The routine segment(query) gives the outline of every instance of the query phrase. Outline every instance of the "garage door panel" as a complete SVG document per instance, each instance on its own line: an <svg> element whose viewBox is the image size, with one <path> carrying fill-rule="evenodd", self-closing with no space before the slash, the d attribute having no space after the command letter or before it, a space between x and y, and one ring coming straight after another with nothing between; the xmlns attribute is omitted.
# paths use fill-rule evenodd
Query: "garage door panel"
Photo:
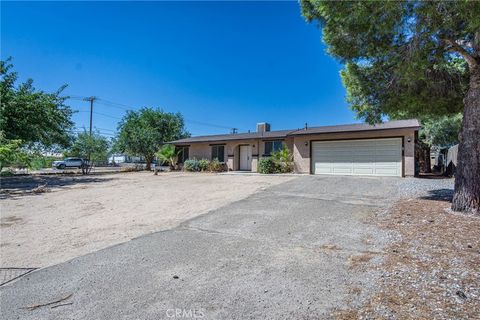
<svg viewBox="0 0 480 320"><path fill-rule="evenodd" d="M379 164L385 164L383 163L389 164L395 166L397 163L391 159L393 159L397 158L401 159L401 155L397 155L399 156L391 157L380 157L376 156L375 159L374 163Z"/></svg>
<svg viewBox="0 0 480 320"><path fill-rule="evenodd" d="M354 174L357 175L372 175L374 174L374 170L371 168L355 168L354 170Z"/></svg>
<svg viewBox="0 0 480 320"><path fill-rule="evenodd" d="M400 172L394 169L388 168L376 168L375 173L375 175L384 176L400 176L401 174Z"/></svg>
<svg viewBox="0 0 480 320"><path fill-rule="evenodd" d="M350 168L334 168L333 171L334 174L345 175L351 175L352 173L352 169Z"/></svg>
<svg viewBox="0 0 480 320"><path fill-rule="evenodd" d="M366 161L364 162L359 162L354 164L354 167L357 168L370 168L374 167L374 163L370 161Z"/></svg>
<svg viewBox="0 0 480 320"><path fill-rule="evenodd" d="M401 176L402 172L402 144L400 138L389 138L387 139L347 140L340 141L316 142L312 142L312 161L314 165L314 174L355 175L392 176Z"/></svg>
<svg viewBox="0 0 480 320"><path fill-rule="evenodd" d="M315 168L315 172L319 174L333 174L333 168L329 166L328 167L322 166L316 166Z"/></svg>
<svg viewBox="0 0 480 320"><path fill-rule="evenodd" d="M396 156L400 154L402 154L396 150L392 149L393 147L388 148L390 149L384 148L379 148L375 150L371 150L377 155L380 156Z"/></svg>

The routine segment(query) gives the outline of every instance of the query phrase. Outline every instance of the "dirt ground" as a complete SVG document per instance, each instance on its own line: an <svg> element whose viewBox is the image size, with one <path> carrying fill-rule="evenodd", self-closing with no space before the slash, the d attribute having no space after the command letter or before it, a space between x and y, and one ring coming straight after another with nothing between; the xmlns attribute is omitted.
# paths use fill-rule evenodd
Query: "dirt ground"
<svg viewBox="0 0 480 320"><path fill-rule="evenodd" d="M335 316L339 319L479 319L480 311L480 240L479 236L480 224L480 217L476 216L451 212L449 199L436 200L428 199L399 200L388 214L377 216L372 223L387 231L395 234L396 239L385 249L383 263L378 266L363 264L366 273L373 268L382 274L377 290L363 306L340 311Z"/></svg>
<svg viewBox="0 0 480 320"><path fill-rule="evenodd" d="M118 173L105 175L88 176L18 177L2 180L0 246L1 260L0 267L42 267L55 264L146 234L171 228L186 220L244 198L261 189L295 178L290 176L219 175L215 174L162 173L157 176L150 173Z"/></svg>

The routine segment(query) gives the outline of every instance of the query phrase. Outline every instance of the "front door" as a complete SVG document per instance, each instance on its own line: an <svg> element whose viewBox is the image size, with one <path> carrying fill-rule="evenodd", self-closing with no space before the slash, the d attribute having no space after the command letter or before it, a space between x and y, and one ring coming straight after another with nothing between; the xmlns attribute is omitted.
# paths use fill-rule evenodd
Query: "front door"
<svg viewBox="0 0 480 320"><path fill-rule="evenodd" d="M239 165L239 169L243 171L251 171L251 149L249 145L241 145L239 148L240 153L239 157L240 161Z"/></svg>

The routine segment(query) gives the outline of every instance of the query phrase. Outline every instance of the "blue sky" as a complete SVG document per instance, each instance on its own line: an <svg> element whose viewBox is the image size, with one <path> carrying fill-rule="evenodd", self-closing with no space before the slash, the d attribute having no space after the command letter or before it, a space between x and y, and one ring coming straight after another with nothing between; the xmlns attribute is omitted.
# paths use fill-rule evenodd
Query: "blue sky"
<svg viewBox="0 0 480 320"><path fill-rule="evenodd" d="M326 53L320 31L315 24L308 24L302 19L298 2L81 2L1 2L1 59L11 56L21 81L33 77L36 88L51 92L64 84L69 84L66 94L77 96L96 96L125 106L115 105L99 101L95 106L94 125L107 135L112 135L126 106L137 109L143 106L159 107L168 112L181 112L187 120L187 128L193 135L226 133L231 126L241 131L254 130L256 122L268 121L272 126L272 130L302 127L306 121L311 126L357 122L345 101L345 93L339 74L342 66ZM81 110L73 117L78 127L88 126L88 103L70 99L69 104L76 110Z"/></svg>

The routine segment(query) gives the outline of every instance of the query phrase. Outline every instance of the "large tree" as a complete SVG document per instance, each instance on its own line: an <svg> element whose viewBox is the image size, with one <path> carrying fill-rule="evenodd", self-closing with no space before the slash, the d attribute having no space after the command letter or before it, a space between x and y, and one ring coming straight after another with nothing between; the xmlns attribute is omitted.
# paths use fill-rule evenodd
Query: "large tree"
<svg viewBox="0 0 480 320"><path fill-rule="evenodd" d="M128 111L121 121L118 127L118 135L116 139L116 144L115 149L120 151L143 156L146 162L147 170L150 170L151 164L154 158L156 152L160 149L162 145L168 142L189 136L188 132L185 129L183 117L180 113L172 113L164 112L159 109L147 108L143 108L138 111Z"/></svg>
<svg viewBox="0 0 480 320"><path fill-rule="evenodd" d="M69 106L64 103L67 97L60 95L65 87L64 85L57 91L53 93L48 93L37 90L33 87L33 80L30 79L23 83L17 84L17 73L12 70L13 67L9 59L5 61L0 61L0 92L1 96L0 111L0 131L3 132L4 138L8 140L21 140L21 143L25 145L46 148L57 146L65 147L69 145L72 137L71 132L74 125L71 118L73 112Z"/></svg>
<svg viewBox="0 0 480 320"><path fill-rule="evenodd" d="M335 1L301 0L302 12L307 21L318 21L322 29L323 39L328 46L328 52L346 65L341 75L347 90L347 99L360 118L372 123L381 121L385 116L394 119L412 117L420 117L452 115L463 111L463 121L460 139L454 196L452 206L454 210L480 212L480 29L480 2L476 1Z"/></svg>

